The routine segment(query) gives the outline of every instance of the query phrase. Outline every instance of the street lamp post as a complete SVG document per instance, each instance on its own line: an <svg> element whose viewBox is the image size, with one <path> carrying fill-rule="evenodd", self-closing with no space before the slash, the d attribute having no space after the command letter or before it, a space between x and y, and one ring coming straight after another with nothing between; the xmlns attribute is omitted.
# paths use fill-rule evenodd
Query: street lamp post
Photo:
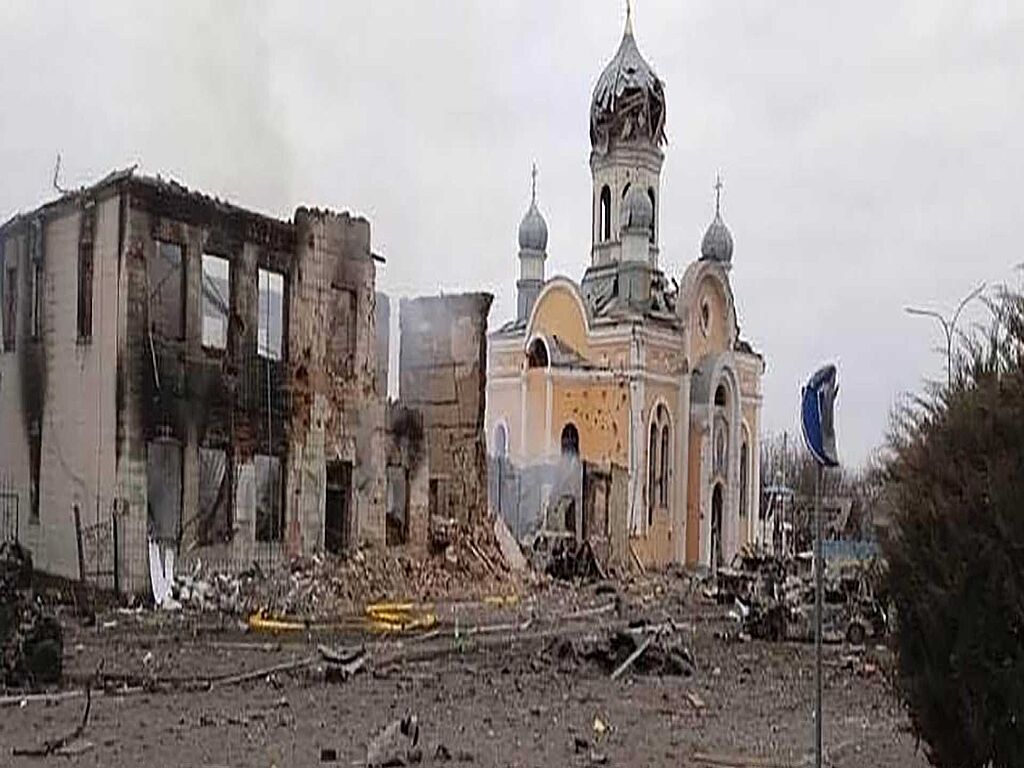
<svg viewBox="0 0 1024 768"><path fill-rule="evenodd" d="M952 386L952 352L953 340L956 330L956 325L963 310L968 303L980 295L986 286L984 281L963 298L949 318L945 317L937 311L905 306L905 312L911 315L933 318L940 323L946 338L947 374L947 388Z"/></svg>

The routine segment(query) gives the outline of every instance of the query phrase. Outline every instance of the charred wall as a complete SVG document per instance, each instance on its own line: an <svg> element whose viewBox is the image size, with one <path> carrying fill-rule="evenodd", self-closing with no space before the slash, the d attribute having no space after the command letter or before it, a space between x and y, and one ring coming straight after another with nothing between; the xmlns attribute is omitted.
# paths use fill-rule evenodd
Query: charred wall
<svg viewBox="0 0 1024 768"><path fill-rule="evenodd" d="M480 519L487 514L487 467L484 425L487 319L493 296L483 292L402 300L399 315L401 333L400 348L400 398L403 405L422 412L428 449L431 513L464 521Z"/></svg>

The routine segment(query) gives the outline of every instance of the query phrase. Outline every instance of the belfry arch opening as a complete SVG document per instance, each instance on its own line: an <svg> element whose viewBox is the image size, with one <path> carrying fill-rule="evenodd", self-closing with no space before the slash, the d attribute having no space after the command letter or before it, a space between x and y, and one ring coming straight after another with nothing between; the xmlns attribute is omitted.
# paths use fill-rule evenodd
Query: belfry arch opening
<svg viewBox="0 0 1024 768"><path fill-rule="evenodd" d="M724 407L727 405L727 391L724 384L719 384L715 392L714 401L715 406Z"/></svg>
<svg viewBox="0 0 1024 768"><path fill-rule="evenodd" d="M609 187L606 185L602 187L600 194L599 211L600 241L605 242L611 239L611 192Z"/></svg>

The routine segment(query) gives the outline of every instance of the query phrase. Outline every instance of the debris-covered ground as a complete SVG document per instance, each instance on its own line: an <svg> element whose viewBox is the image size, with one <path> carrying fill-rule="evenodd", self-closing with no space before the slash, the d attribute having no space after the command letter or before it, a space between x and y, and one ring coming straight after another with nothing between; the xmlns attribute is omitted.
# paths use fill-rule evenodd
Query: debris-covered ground
<svg viewBox="0 0 1024 768"><path fill-rule="evenodd" d="M223 612L110 610L83 621L66 608L63 698L52 701L9 690L0 715L0 764L38 765L38 757L14 756L11 750L50 751L80 765L312 766L382 764L521 766L801 766L810 764L813 645L742 639L730 606L715 604L681 574L593 584L577 589L556 582L521 590L519 598L435 603L423 607L437 619L434 627L382 634L341 622L275 633L250 629L241 618ZM881 647L826 646L825 733L831 766L925 766L885 679L891 660Z"/></svg>

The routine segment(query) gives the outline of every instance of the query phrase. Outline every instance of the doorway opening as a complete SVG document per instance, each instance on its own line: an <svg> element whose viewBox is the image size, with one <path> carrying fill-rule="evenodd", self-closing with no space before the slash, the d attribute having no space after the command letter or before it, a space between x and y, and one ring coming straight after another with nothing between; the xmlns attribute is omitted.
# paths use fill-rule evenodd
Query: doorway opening
<svg viewBox="0 0 1024 768"><path fill-rule="evenodd" d="M327 462L327 471L324 539L326 552L333 554L340 554L349 548L351 527L352 466L352 462L342 461Z"/></svg>
<svg viewBox="0 0 1024 768"><path fill-rule="evenodd" d="M723 494L721 482L714 486L712 497L710 565L711 570L714 574L722 564L723 554L722 534L723 530Z"/></svg>

